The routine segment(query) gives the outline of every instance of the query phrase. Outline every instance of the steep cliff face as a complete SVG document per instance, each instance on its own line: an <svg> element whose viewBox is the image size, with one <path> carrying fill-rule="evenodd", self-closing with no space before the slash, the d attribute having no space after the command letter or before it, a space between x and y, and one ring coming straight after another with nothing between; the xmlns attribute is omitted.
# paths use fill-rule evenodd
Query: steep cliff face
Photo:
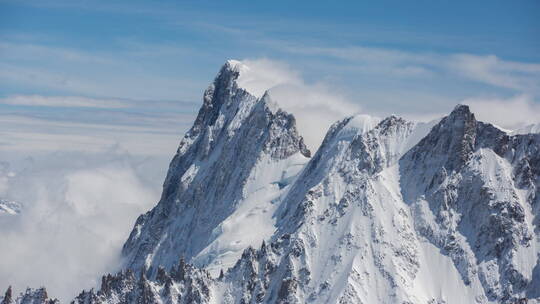
<svg viewBox="0 0 540 304"><path fill-rule="evenodd" d="M180 304L199 303L209 303L211 299L210 288L213 281L210 275L207 271L196 268L187 263L182 259L168 271L161 267L159 267L153 280L149 280L143 272L137 277L131 270L123 271L115 275L110 275L103 276L100 289L96 292L93 290L81 292L71 304L91 304L106 303L110 304L114 303L118 304L123 303L176 303Z"/></svg>
<svg viewBox="0 0 540 304"><path fill-rule="evenodd" d="M239 86L236 81L242 68L240 63L230 61L223 67L214 82L205 92L203 105L193 126L183 139L171 163L164 185L161 200L153 210L139 217L132 232L123 249L123 254L127 259L126 268L138 270L146 266L150 274L155 272L158 266L170 267L181 257L200 266L210 266L214 273L218 273L222 267L230 267L248 245L258 244L272 234L274 225L271 215L273 210L278 207L275 202L286 186L307 160L310 154L296 130L294 117L277 108L268 94L258 99Z"/></svg>
<svg viewBox="0 0 540 304"><path fill-rule="evenodd" d="M59 300L49 298L46 289L42 287L38 289L27 288L24 293L20 293L17 297L13 298L12 289L10 285L6 291L3 298L1 298L0 304L59 304Z"/></svg>
<svg viewBox="0 0 540 304"><path fill-rule="evenodd" d="M414 280L419 268L418 244L407 207L400 198L396 167L399 158L412 141L426 131L427 127L392 116L377 123L368 117L349 118L335 124L330 130L319 150L299 177L284 200L278 231L271 243L257 251L247 250L238 264L224 276L231 281L222 288L226 298L233 300L240 298L249 303L385 303L418 302L423 299L414 290ZM247 282L240 288L232 282Z"/></svg>
<svg viewBox="0 0 540 304"><path fill-rule="evenodd" d="M450 257L466 285L479 285L484 292L485 297L491 301L508 301L516 295L538 298L538 274L534 275L533 269L538 266L538 193L540 149L540 134L532 134L511 136L491 125L477 121L466 106L458 106L449 116L445 118L417 145L406 154L400 162L401 183L405 200L411 207L418 233L440 249L441 253Z"/></svg>
<svg viewBox="0 0 540 304"><path fill-rule="evenodd" d="M467 106L457 106L453 112L434 126L413 124L396 117L389 117L372 128L347 128L352 119L347 119L334 125L321 146L284 199L277 232L269 246L264 245L257 251L249 249L224 278L231 280L218 288L232 303L239 298L246 302L289 303L493 303L539 302L538 194L540 134L532 134L511 136L491 125L476 121Z"/></svg>

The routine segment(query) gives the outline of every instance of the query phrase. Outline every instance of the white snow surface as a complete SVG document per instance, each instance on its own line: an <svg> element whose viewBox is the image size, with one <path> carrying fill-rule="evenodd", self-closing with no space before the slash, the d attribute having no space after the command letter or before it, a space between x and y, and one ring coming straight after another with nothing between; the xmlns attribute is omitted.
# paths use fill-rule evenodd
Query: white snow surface
<svg viewBox="0 0 540 304"><path fill-rule="evenodd" d="M268 241L276 230L274 213L280 205L282 196L289 189L289 185L308 160L301 153L297 153L285 161L281 162L275 162L267 155L263 155L253 170L244 189L244 197L237 205L234 212L230 215L217 227L212 232L212 242L193 258L193 264L202 265L214 276L218 276L221 270L226 270L235 264L244 249L250 246L258 246L264 241Z"/></svg>
<svg viewBox="0 0 540 304"><path fill-rule="evenodd" d="M3 215L15 215L20 214L22 207L22 205L18 202L1 199L0 200L0 216Z"/></svg>
<svg viewBox="0 0 540 304"><path fill-rule="evenodd" d="M521 134L527 134L536 133L540 133L540 123L535 123L537 124L531 124L512 131L510 133L514 135Z"/></svg>

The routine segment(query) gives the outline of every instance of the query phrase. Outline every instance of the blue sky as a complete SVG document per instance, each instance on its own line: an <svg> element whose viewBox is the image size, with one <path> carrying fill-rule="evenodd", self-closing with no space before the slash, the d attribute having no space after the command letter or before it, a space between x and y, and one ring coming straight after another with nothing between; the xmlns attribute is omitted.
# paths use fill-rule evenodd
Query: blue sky
<svg viewBox="0 0 540 304"><path fill-rule="evenodd" d="M0 1L0 104L2 124L7 125L0 143L13 150L29 146L24 136L41 137L32 130L37 126L60 143L63 136L98 136L103 146L130 141L134 134L144 133L167 141L170 153L198 109L203 91L226 59L268 60L301 78L306 88L323 86L326 95L335 95L358 107L359 111L381 115L393 113L418 117L433 117L448 112L457 102L495 103L503 108L519 103L520 110L537 111L540 86L540 4L536 1L382 1L372 2L350 1L294 1L234 1ZM50 150L77 147L85 138L64 146L46 146ZM518 123L516 119L496 123L511 127ZM143 154L152 149L139 146L134 149ZM29 145L44 150L43 144ZM534 122L533 116L524 122Z"/></svg>

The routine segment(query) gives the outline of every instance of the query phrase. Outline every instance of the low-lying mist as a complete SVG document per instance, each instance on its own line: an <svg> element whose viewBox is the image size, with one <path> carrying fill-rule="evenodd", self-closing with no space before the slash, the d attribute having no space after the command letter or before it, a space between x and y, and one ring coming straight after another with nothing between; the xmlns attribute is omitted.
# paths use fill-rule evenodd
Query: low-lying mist
<svg viewBox="0 0 540 304"><path fill-rule="evenodd" d="M17 293L24 290L27 286L35 287L45 286L52 297L58 297L64 302L69 301L81 290L96 287L100 281L101 275L116 271L120 264L120 250L137 217L151 208L158 201L168 159L134 157L124 152L110 151L106 153L93 154L77 153L56 153L3 163L0 173L0 197L21 203L23 207L19 215L0 215L0 243L3 248L0 252L0 286L4 289L11 285Z"/></svg>

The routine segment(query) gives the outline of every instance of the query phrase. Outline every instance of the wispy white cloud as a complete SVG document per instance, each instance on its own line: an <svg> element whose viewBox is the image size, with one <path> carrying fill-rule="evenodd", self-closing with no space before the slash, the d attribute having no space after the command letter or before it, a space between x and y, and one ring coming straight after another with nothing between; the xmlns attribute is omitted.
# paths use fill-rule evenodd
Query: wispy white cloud
<svg viewBox="0 0 540 304"><path fill-rule="evenodd" d="M286 63L265 58L259 59L248 59L244 60L240 63L234 60L228 61L233 64L237 64L237 68L240 69L240 74L237 81L240 86L245 88L252 94L258 97L261 97L265 91L281 84L291 84L289 85L299 84L303 82L298 71L294 70Z"/></svg>
<svg viewBox="0 0 540 304"><path fill-rule="evenodd" d="M240 72L238 84L260 98L267 91L269 98L281 108L295 116L298 129L309 148L313 151L317 149L331 124L340 119L358 113L361 109L359 105L351 102L338 91L320 83L309 83L304 80L299 72L283 62L264 58L243 60L239 65Z"/></svg>
<svg viewBox="0 0 540 304"><path fill-rule="evenodd" d="M196 51L192 48L175 45L163 44L137 43L119 39L115 50L90 53L79 48L59 47L42 44L13 41L4 42L0 43L0 78L3 88L18 87L23 87L25 92L38 92L43 93L54 92L58 95L110 96L116 98L143 99L177 99L181 93L186 99L199 100L200 92L195 93L194 87L202 91L206 85L206 81L197 80L198 74L187 75L181 72L183 66L187 64L185 58L193 57ZM151 71L157 69L161 70L159 74ZM168 65L168 70L162 67Z"/></svg>
<svg viewBox="0 0 540 304"><path fill-rule="evenodd" d="M317 148L330 124L344 117L356 114L365 110L360 103L343 94L338 87L318 82L312 83L306 82L300 73L285 63L267 59L243 61L247 65L252 67L249 71L251 83L254 84L259 95L267 88L272 100L285 110L295 115L300 133L305 139L309 147L313 150ZM519 94L509 98L502 95L493 94L491 98L479 97L460 99L448 99L441 101L431 96L422 97L423 106L421 110L409 109L403 103L405 96L393 95L396 99L392 102L402 107L374 113L378 116L385 116L391 113L403 116L413 120L428 121L447 115L455 104L460 103L469 104L479 119L509 129L514 129L540 122L540 105L532 95ZM355 52L343 52L335 50L337 55L354 59L372 57L371 63L380 61L385 64L393 61L397 66L403 62L429 64L439 69L463 69L459 67L448 67L453 65L445 61L438 63L439 58L434 55L425 57L399 52L381 52L381 58L378 58L378 50L361 50L362 56ZM534 83L537 67L533 64L500 61L501 66L489 73L498 74L497 69L508 70L516 74L513 80ZM462 55L458 57L450 56L446 59L462 60ZM466 59L483 61L485 57L471 58ZM360 97L366 100L370 96L364 94ZM370 98L377 103L377 95ZM439 101L441 105L434 106ZM263 74L261 78L256 77Z"/></svg>
<svg viewBox="0 0 540 304"><path fill-rule="evenodd" d="M149 209L159 198L160 182L163 178L163 170L166 166L163 160L135 157L115 149L101 154L60 152L27 159L18 163L3 163L10 169L0 172L0 179L5 178L3 197L23 204L21 215L0 218L0 242L10 249L0 251L0 282L12 285L16 292L23 291L28 286L46 286L49 292L64 302L70 301L80 290L97 287L103 274L115 270L119 264L119 254L122 242L126 239L137 216Z"/></svg>
<svg viewBox="0 0 540 304"><path fill-rule="evenodd" d="M527 125L540 123L540 103L534 101L534 100L531 96L523 95L518 95L513 97L507 98L494 97L472 98L466 99L461 102L464 104L468 104L473 112L479 120L489 122L506 129L511 130L517 129Z"/></svg>
<svg viewBox="0 0 540 304"><path fill-rule="evenodd" d="M449 62L446 66L451 70L454 70L464 77L495 86L503 87L536 94L540 93L540 64L534 63L527 63L503 60L493 55L482 56L466 54L451 55Z"/></svg>
<svg viewBox="0 0 540 304"><path fill-rule="evenodd" d="M4 42L0 42L0 53L2 53L3 60L24 60L35 59L36 57L43 58L60 58L65 61L72 62L84 62L96 64L111 64L115 62L106 56L81 50L37 44L33 43L2 41Z"/></svg>
<svg viewBox="0 0 540 304"><path fill-rule="evenodd" d="M182 134L190 125L199 105L176 101L131 100L127 99L105 99L71 96L16 95L0 99L0 105L7 108L0 116L0 143L2 150L31 155L35 153L61 151L102 152L113 146L119 146L128 149L131 153L139 155L161 155L170 156L174 151ZM50 109L44 110L44 106Z"/></svg>
<svg viewBox="0 0 540 304"><path fill-rule="evenodd" d="M304 45L284 41L272 40L264 40L260 42L279 51L312 56L320 56L333 59L338 59L346 62L337 62L333 65L346 70L367 73L374 76L383 74L392 77L420 77L429 78L435 76L442 77L449 74L462 79L486 84L496 87L505 88L535 94L540 94L540 64L524 62L504 60L494 55L452 54L429 52L419 52L407 51L389 48L359 46L337 47L316 46Z"/></svg>
<svg viewBox="0 0 540 304"><path fill-rule="evenodd" d="M308 147L314 152L318 148L331 124L345 117L357 114L362 110L361 106L352 102L340 93L340 92L320 83L308 84L310 83L300 83L296 84L283 84L270 89L269 93L272 99L276 101L285 110L295 115L300 134L303 136Z"/></svg>
<svg viewBox="0 0 540 304"><path fill-rule="evenodd" d="M60 107L78 107L101 108L126 108L130 106L126 102L116 99L100 99L76 96L53 96L31 95L12 95L4 98L0 98L0 104L31 106Z"/></svg>
<svg viewBox="0 0 540 304"><path fill-rule="evenodd" d="M177 116L178 122L170 121L163 123L159 122L159 117L154 122L150 121L143 125L138 125L134 118L115 125L113 121L108 123L63 121L37 118L29 116L15 115L0 115L0 145L4 151L17 152L28 155L36 153L61 151L102 152L113 146L120 146L137 155L153 155L170 156L174 152L183 132L189 127L190 121L188 117Z"/></svg>

